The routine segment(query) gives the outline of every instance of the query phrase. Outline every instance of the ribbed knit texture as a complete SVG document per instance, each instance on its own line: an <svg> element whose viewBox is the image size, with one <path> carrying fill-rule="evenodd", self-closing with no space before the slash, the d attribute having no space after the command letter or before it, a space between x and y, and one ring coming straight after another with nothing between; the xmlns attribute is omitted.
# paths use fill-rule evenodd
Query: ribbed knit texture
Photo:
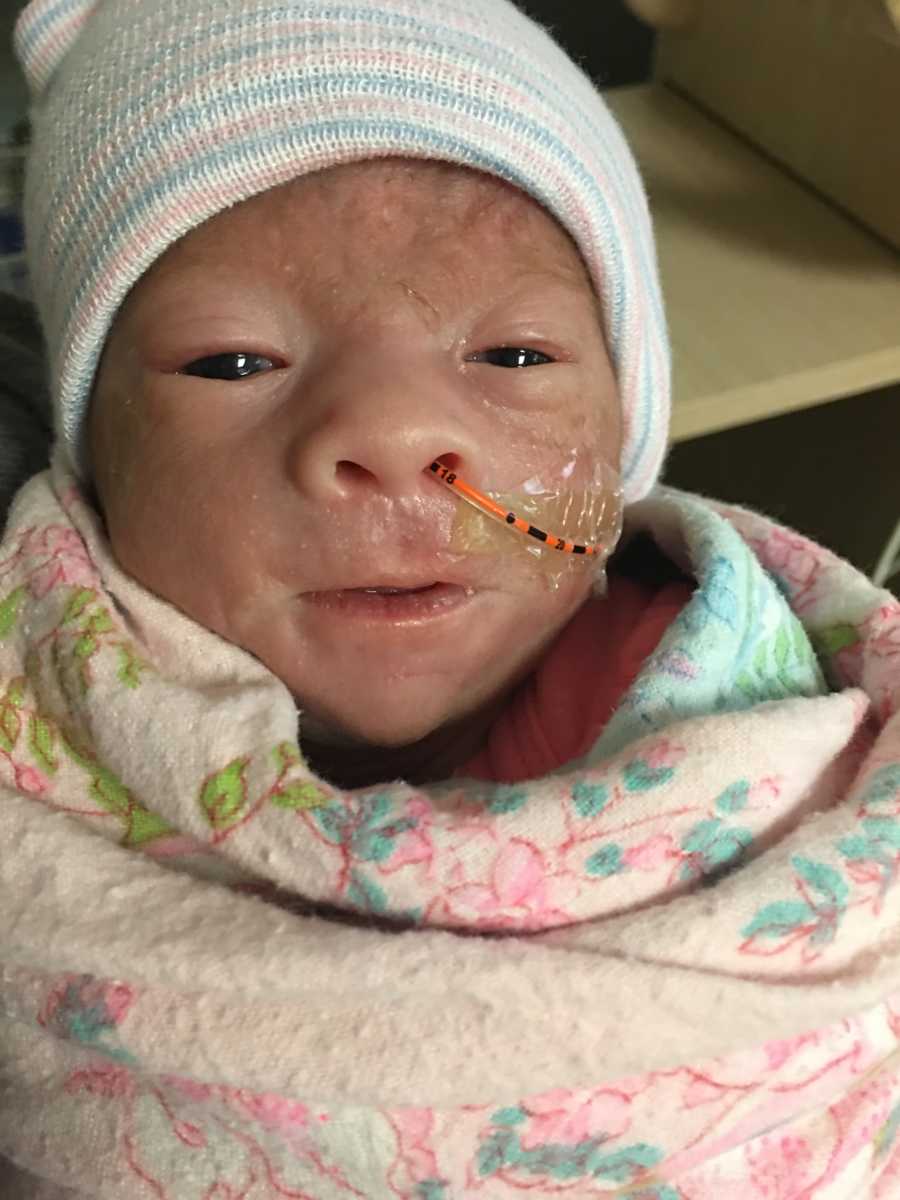
<svg viewBox="0 0 900 1200"><path fill-rule="evenodd" d="M32 284L49 346L57 427L77 469L84 470L83 422L95 371L114 315L132 286L173 242L221 210L300 175L335 164L390 155L441 159L482 170L514 183L542 203L575 238L603 303L607 337L622 396L626 432L621 474L627 503L645 496L658 476L668 433L670 360L653 237L642 183L625 140L594 85L543 30L505 0L35 0L19 19L15 44L33 92L33 145L26 186L26 233Z"/></svg>

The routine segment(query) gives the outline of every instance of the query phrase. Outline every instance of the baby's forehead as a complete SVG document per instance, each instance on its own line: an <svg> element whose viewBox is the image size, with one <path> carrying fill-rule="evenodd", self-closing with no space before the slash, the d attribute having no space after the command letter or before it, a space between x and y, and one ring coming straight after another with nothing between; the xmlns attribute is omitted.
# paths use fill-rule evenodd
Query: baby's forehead
<svg viewBox="0 0 900 1200"><path fill-rule="evenodd" d="M446 260L448 266L467 257L495 270L531 263L590 288L586 267L572 238L544 207L513 185L494 176L444 162L393 159L340 165L307 175L261 193L213 217L170 248L150 273L156 276L197 267L229 266L235 252L246 262L267 260L285 271L313 271L364 275L382 257L386 262Z"/></svg>
<svg viewBox="0 0 900 1200"><path fill-rule="evenodd" d="M522 222L539 223L549 220L563 236L568 236L533 198L507 181L483 172L442 161L390 159L341 164L314 172L265 191L231 210L249 220L301 221L320 214L334 222L360 224L370 230L393 227L401 218L417 215L419 226L515 230Z"/></svg>

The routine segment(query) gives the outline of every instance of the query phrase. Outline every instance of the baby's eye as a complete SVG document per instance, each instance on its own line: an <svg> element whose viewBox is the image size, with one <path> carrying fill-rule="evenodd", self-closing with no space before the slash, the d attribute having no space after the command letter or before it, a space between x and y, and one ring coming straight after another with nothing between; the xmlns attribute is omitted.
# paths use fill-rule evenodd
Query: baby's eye
<svg viewBox="0 0 900 1200"><path fill-rule="evenodd" d="M263 356L239 352L220 354L196 360L180 370L179 374L224 381L235 381L275 367L275 363Z"/></svg>
<svg viewBox="0 0 900 1200"><path fill-rule="evenodd" d="M509 368L522 368L548 364L554 361L551 357L538 350L515 347L499 347L476 353L469 361L481 362L500 367Z"/></svg>

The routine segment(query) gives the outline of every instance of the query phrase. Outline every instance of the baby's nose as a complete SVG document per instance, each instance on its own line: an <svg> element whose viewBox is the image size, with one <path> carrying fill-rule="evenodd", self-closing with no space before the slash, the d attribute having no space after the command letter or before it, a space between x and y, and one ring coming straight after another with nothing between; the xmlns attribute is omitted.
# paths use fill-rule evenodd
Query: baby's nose
<svg viewBox="0 0 900 1200"><path fill-rule="evenodd" d="M480 464L485 451L476 430L476 415L468 406L457 379L405 373L386 378L345 379L341 389L317 398L315 424L298 435L292 447L290 469L296 485L308 498L323 502L365 497L377 492L391 496L409 496L431 486L424 474L438 457L454 470L471 477L481 478Z"/></svg>

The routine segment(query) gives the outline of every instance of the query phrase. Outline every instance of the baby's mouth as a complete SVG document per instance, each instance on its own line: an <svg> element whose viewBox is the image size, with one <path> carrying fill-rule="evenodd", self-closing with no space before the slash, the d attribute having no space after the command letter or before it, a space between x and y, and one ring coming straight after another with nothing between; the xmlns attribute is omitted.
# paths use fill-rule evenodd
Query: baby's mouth
<svg viewBox="0 0 900 1200"><path fill-rule="evenodd" d="M443 585L436 583L425 584L418 587L407 588L389 587L377 587L354 589L349 590L352 592L360 592L370 595L398 596L403 595L411 595L420 594L434 589Z"/></svg>
<svg viewBox="0 0 900 1200"><path fill-rule="evenodd" d="M341 616L369 622L384 621L391 623L420 623L446 615L468 603L476 594L474 587L440 581L434 581L407 587L375 584L361 587L307 593L305 598L316 606Z"/></svg>

